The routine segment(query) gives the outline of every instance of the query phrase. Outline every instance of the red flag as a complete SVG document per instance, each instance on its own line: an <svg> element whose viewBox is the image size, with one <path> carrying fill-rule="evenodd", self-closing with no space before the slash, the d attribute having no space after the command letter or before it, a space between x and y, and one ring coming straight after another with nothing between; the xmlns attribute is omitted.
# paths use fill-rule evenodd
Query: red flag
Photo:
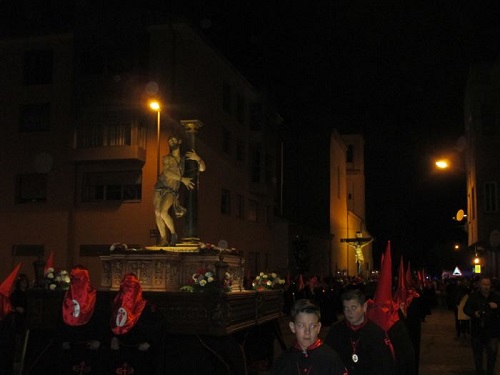
<svg viewBox="0 0 500 375"><path fill-rule="evenodd" d="M407 286L409 287L413 287L414 286L414 282L411 267L410 262L408 262L408 265L405 276Z"/></svg>
<svg viewBox="0 0 500 375"><path fill-rule="evenodd" d="M399 307L393 300L392 293L392 265L390 241L388 241L385 254L381 266L381 270L379 279L373 300L368 300L367 307L367 317L382 328L386 333L399 319L398 311Z"/></svg>
<svg viewBox="0 0 500 375"><path fill-rule="evenodd" d="M404 268L404 264L403 259L401 256L399 272L398 288L394 296L394 300L398 305L405 316L407 315L407 310L413 299L419 297L419 295L412 287L408 285Z"/></svg>
<svg viewBox="0 0 500 375"><path fill-rule="evenodd" d="M398 286L396 291L394 295L394 299L395 303L399 306L405 316L407 315L407 305L408 289L406 284L406 280L403 259L402 255L400 258L400 263L398 273Z"/></svg>
<svg viewBox="0 0 500 375"><path fill-rule="evenodd" d="M391 250L390 241L388 241L386 249L381 265L381 270L380 275L374 297L374 300L379 303L384 303L392 299L392 265Z"/></svg>
<svg viewBox="0 0 500 375"><path fill-rule="evenodd" d="M9 276L4 280L0 286L0 321L11 311L10 296L11 292L22 263L19 263L11 272Z"/></svg>
<svg viewBox="0 0 500 375"><path fill-rule="evenodd" d="M302 274L299 275L298 285L297 287L298 291L300 291L304 289L305 285Z"/></svg>
<svg viewBox="0 0 500 375"><path fill-rule="evenodd" d="M421 270L417 270L418 283L418 287L421 288L423 288L424 284L424 280L423 277L422 272Z"/></svg>
<svg viewBox="0 0 500 375"><path fill-rule="evenodd" d="M52 250L51 252L45 266L44 270L44 274L45 276L48 272L49 267L50 268L54 268L54 253Z"/></svg>

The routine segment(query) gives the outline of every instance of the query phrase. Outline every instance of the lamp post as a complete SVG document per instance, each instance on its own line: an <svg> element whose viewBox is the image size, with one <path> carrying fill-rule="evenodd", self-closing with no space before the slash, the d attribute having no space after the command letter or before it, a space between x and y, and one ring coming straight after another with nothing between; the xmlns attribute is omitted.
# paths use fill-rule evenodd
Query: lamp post
<svg viewBox="0 0 500 375"><path fill-rule="evenodd" d="M442 260L455 261L455 266L470 267L470 256L466 250L471 248L467 246L468 240L469 226L470 222L466 211L470 210L470 198L466 191L467 189L467 172L464 163L463 156L458 148L454 151L446 151L438 158L434 158L433 162L434 170L440 177L436 176L435 181L440 182L439 189L447 197L443 199L443 209L445 204L449 204L448 210L452 210L459 208L452 217L452 220L445 223L450 226L449 233L454 244L453 251L448 253L451 258ZM443 178L447 180L447 189L442 189ZM478 263L474 264L473 272L477 272ZM461 245L465 242L465 246Z"/></svg>
<svg viewBox="0 0 500 375"><path fill-rule="evenodd" d="M159 176L160 172L160 129L161 119L160 115L161 109L159 102L155 101L154 101L150 103L150 108L157 112L157 161L156 176Z"/></svg>
<svg viewBox="0 0 500 375"><path fill-rule="evenodd" d="M448 160L444 159L440 159L435 162L436 167L440 169L445 169L449 168L449 164Z"/></svg>

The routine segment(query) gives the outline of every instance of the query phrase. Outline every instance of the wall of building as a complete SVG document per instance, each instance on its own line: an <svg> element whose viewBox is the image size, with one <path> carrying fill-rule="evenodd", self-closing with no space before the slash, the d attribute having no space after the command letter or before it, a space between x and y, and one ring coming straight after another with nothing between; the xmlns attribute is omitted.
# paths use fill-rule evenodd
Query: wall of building
<svg viewBox="0 0 500 375"><path fill-rule="evenodd" d="M198 134L196 148L207 164L207 170L200 175L198 197L198 233L201 242L217 244L220 239L228 240L229 246L243 251L255 269L265 269L279 263L272 255L277 242L286 243L286 239L277 239L273 232L275 179L268 171L274 171L275 156L273 127L279 118L255 89L240 73L190 28L182 24L173 24L163 27L139 28L136 33L148 35L149 47L129 51L130 57L148 50L150 70L143 70L134 57L129 70L120 74L103 73L93 77L81 72L81 61L72 61L73 57L81 56L80 45L86 45L84 30L74 32L81 44L73 44L71 35L54 35L37 38L29 37L4 41L0 44L2 89L0 99L4 104L5 137L1 142L0 161L4 175L0 187L0 214L1 222L0 251L8 257L0 266L0 275L8 273L15 262L24 261L22 272L33 275L31 262L36 259L35 255L9 256L14 245L39 245L44 250L43 259L54 250L56 267L67 268L78 263L88 266L94 275L100 272L99 254L116 242L142 247L153 245L156 240L151 234L156 228L152 203L152 192L156 177L157 152L156 113L149 110L147 101L153 97L161 99L165 106L161 113L160 155L168 154L167 141L173 130L184 133L180 120L196 119L204 123ZM74 129L109 118L115 116L128 124L141 124L146 130L145 160L107 157L108 153L96 149L96 158L74 158ZM86 172L103 173L131 170L142 171L142 196L140 200L128 201L82 202L83 182ZM47 153L53 161L48 176L46 202L15 204L15 178L18 173L38 173L34 164L38 155ZM32 48L54 49L53 83L28 87L23 84L23 58L25 51ZM25 134L19 132L19 107L25 102L47 100L51 105L51 122L49 131ZM260 150L261 181L253 184L250 178L250 151L253 144ZM254 131L250 129L250 105L258 101L263 107L264 128ZM231 86L232 109L228 114L223 108L223 84ZM228 190L232 199L228 213L221 213L221 189ZM244 119L240 122L236 114L237 95L245 99ZM223 131L230 131L229 150L223 148ZM157 82L159 90L152 95L147 93L148 83ZM257 205L256 214L250 218L249 201ZM176 220L179 235L183 234L183 219ZM242 143L241 160L235 155L238 143ZM242 198L243 208L238 210L238 197ZM44 167L48 159L40 158Z"/></svg>
<svg viewBox="0 0 500 375"><path fill-rule="evenodd" d="M366 277L373 266L371 245L362 244L364 259L361 263L361 267L358 267L355 255L355 244L348 240L356 238L357 232L361 232L363 238L370 238L365 225L364 164L363 138L359 135L340 135L337 131L333 131L331 136L330 157L330 230L332 235L331 246L332 258L332 269L343 274L354 276L360 272ZM352 160L346 160L348 150L352 151Z"/></svg>
<svg viewBox="0 0 500 375"><path fill-rule="evenodd" d="M500 229L500 204L499 200L500 168L500 98L498 91L500 84L500 64L497 62L477 64L471 68L466 90L464 116L465 117L467 192L468 210L467 215L468 243L470 247L479 253L482 267L486 272L497 275L500 269L500 260L496 253L500 250L497 233Z"/></svg>

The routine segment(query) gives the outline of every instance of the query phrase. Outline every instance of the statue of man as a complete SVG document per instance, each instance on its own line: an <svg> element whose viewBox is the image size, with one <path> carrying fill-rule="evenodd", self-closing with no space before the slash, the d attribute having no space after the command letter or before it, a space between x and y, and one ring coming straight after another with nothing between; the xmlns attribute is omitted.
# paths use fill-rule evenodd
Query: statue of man
<svg viewBox="0 0 500 375"><path fill-rule="evenodd" d="M183 184L189 190L195 189L195 185L191 177L184 177L185 163L186 159L198 162L198 172L204 172L206 167L204 162L197 154L194 150L186 152L184 156L181 156L180 151L181 140L174 136L169 139L170 154L163 157L162 162L162 170L154 187L153 202L154 206L156 223L161 237L158 246L174 246L178 240L173 219L170 213L172 207L176 217L180 218L187 212L186 208L182 207L179 202L179 187ZM170 241L167 241L167 228L170 233Z"/></svg>

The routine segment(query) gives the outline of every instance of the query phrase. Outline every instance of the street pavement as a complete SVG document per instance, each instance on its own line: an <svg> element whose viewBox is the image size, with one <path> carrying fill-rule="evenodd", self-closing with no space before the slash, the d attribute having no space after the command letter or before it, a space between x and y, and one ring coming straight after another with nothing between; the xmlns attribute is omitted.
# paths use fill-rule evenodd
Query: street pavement
<svg viewBox="0 0 500 375"><path fill-rule="evenodd" d="M475 373L470 338L463 340L456 339L456 335L453 311L440 308L432 310L432 314L427 316L425 321L422 325L422 330L420 356L420 375L475 375ZM498 369L496 374L500 374Z"/></svg>
<svg viewBox="0 0 500 375"><path fill-rule="evenodd" d="M419 375L475 375L472 352L470 345L470 338L463 340L456 339L454 320L454 316L452 311L440 308L435 308L422 324L422 329L420 355L420 364ZM284 316L280 322L283 335L283 339L287 346L291 344L294 338L288 327L288 319ZM249 375L269 375L272 373L268 370L263 370L249 369ZM281 348L277 340L275 340L275 357L281 353ZM497 363L497 369L496 374L500 375L500 359ZM324 337L328 331L328 327L321 332L320 337Z"/></svg>

